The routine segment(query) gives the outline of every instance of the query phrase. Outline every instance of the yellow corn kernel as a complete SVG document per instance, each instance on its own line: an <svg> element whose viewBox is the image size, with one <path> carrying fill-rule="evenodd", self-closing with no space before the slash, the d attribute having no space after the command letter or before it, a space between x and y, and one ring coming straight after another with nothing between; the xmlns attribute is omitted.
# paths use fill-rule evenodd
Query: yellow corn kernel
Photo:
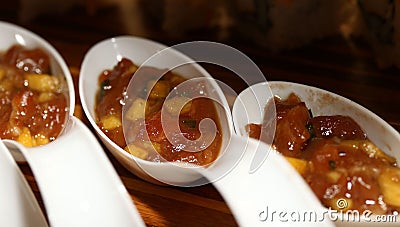
<svg viewBox="0 0 400 227"><path fill-rule="evenodd" d="M340 172L336 171L331 171L327 173L327 177L330 181L332 183L337 183L337 182L340 178L342 176Z"/></svg>
<svg viewBox="0 0 400 227"><path fill-rule="evenodd" d="M27 127L23 127L20 134L17 139L17 143L18 142L27 147L31 147L35 146L35 142L32 136L30 131Z"/></svg>
<svg viewBox="0 0 400 227"><path fill-rule="evenodd" d="M161 98L162 99L167 97L169 93L170 89L170 86L168 81L164 81L162 80L158 81L150 80L147 85L147 89L150 91L149 96L150 99L157 99Z"/></svg>
<svg viewBox="0 0 400 227"><path fill-rule="evenodd" d="M140 147L133 144L128 144L130 145L126 146L124 150L128 152L136 157L140 158L141 159L146 159L148 155L148 152L144 149Z"/></svg>
<svg viewBox="0 0 400 227"><path fill-rule="evenodd" d="M376 158L381 158L387 160L389 163L394 164L396 163L396 159L393 157L387 154L379 148L373 143L369 141L365 141L361 146L364 152L365 152L371 156L372 156Z"/></svg>
<svg viewBox="0 0 400 227"><path fill-rule="evenodd" d="M185 114L189 112L191 110L192 102L189 98L181 96L177 96L170 99L167 99L164 103L164 104L163 108L167 108L166 109L171 115L175 116L181 114Z"/></svg>
<svg viewBox="0 0 400 227"><path fill-rule="evenodd" d="M63 87L62 79L60 77L48 75L46 74L28 74L24 77L27 82L30 89L41 92L53 92L58 93L62 91Z"/></svg>
<svg viewBox="0 0 400 227"><path fill-rule="evenodd" d="M161 144L156 142L143 142L142 145L143 148L148 151L150 150L154 150L158 152L159 153L161 153Z"/></svg>
<svg viewBox="0 0 400 227"><path fill-rule="evenodd" d="M136 72L138 68L136 65L131 65L133 66L130 66L128 70L126 72L131 74L132 73Z"/></svg>
<svg viewBox="0 0 400 227"><path fill-rule="evenodd" d="M288 162L296 169L298 173L302 175L303 174L304 174L307 167L307 161L305 160L295 158L291 157L285 157Z"/></svg>
<svg viewBox="0 0 400 227"><path fill-rule="evenodd" d="M162 153L161 144L156 142L152 142L152 145L155 150L159 153L161 154Z"/></svg>
<svg viewBox="0 0 400 227"><path fill-rule="evenodd" d="M101 121L102 127L106 130L112 130L117 128L121 126L122 126L122 124L121 119L114 115L108 115L103 117L102 116Z"/></svg>
<svg viewBox="0 0 400 227"><path fill-rule="evenodd" d="M380 174L378 180L383 196L383 200L388 204L393 206L400 207L400 169L396 167L388 167Z"/></svg>
<svg viewBox="0 0 400 227"><path fill-rule="evenodd" d="M123 72L122 77L126 76L127 75L131 75L135 73L137 71L138 67L135 65L131 65L133 66L130 66L127 70Z"/></svg>
<svg viewBox="0 0 400 227"><path fill-rule="evenodd" d="M11 81L11 80L6 79L1 81L0 82L0 91L8 91L13 90L14 85L13 84Z"/></svg>
<svg viewBox="0 0 400 227"><path fill-rule="evenodd" d="M41 104L42 103L50 101L55 97L54 93L50 92L43 92L39 94L38 100Z"/></svg>
<svg viewBox="0 0 400 227"><path fill-rule="evenodd" d="M126 115L125 117L130 120L134 121L145 117L146 106L146 102L144 99L138 98L132 103L132 104L126 113Z"/></svg>
<svg viewBox="0 0 400 227"><path fill-rule="evenodd" d="M351 147L358 149L360 149L370 156L370 157L383 159L387 161L391 164L395 164L397 160L393 157L387 154L370 141L366 140L345 140L341 142L341 145L343 145Z"/></svg>
<svg viewBox="0 0 400 227"><path fill-rule="evenodd" d="M47 144L51 141L48 140L50 139L45 136L41 134L38 134L34 136L34 140L35 146L38 146Z"/></svg>

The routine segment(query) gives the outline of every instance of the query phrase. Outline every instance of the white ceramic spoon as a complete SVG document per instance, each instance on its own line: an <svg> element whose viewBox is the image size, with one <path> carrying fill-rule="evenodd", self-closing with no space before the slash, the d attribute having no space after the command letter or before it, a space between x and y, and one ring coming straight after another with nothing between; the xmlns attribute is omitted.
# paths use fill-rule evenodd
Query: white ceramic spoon
<svg viewBox="0 0 400 227"><path fill-rule="evenodd" d="M48 225L44 215L30 187L9 151L2 141L0 141L0 177L1 181L0 188L0 212L1 216L0 221L0 226L19 227L26 227L30 226L41 227L47 227Z"/></svg>
<svg viewBox="0 0 400 227"><path fill-rule="evenodd" d="M235 102L233 108L233 119L236 132L240 135L247 137L245 126L250 123L262 124L264 116L263 108L271 97L265 95L266 91L271 90L273 94L285 99L293 91L310 108L314 116L327 115L345 115L349 116L356 121L367 134L368 138L384 151L393 156L400 161L400 134L386 122L371 111L352 101L343 97L328 91L314 87L290 82L276 81L254 84L240 93ZM341 226L399 226L400 222L400 218L397 217L397 221L393 222L386 221L376 222L376 216L371 215L368 220L361 217L359 221L352 221L354 217L347 218L333 213L332 217L336 221L334 225Z"/></svg>
<svg viewBox="0 0 400 227"><path fill-rule="evenodd" d="M20 152L24 155L15 155L20 159L25 158L32 170L39 187L47 212L50 225L55 226L145 226L124 186L106 156L101 146L95 137L83 123L73 116L74 104L74 93L72 79L67 66L56 50L46 41L29 31L14 25L0 22L0 49L6 49L16 43L29 47L40 47L50 55L53 73L65 76L69 89L70 112L66 125L59 137L53 142L46 145L30 148L26 148L15 141L5 140L5 145L16 154Z"/></svg>
<svg viewBox="0 0 400 227"><path fill-rule="evenodd" d="M320 210L322 208L319 202L301 178L283 158L276 153L271 152L264 164L255 173L250 173L250 163L257 149L268 151L270 147L260 142L235 135L233 129L229 107L224 95L219 87L211 80L211 89L215 98L222 104L218 109L222 128L223 142L219 159L212 165L207 168L173 164L165 162L160 163L151 162L134 157L119 147L106 136L96 124L94 111L96 94L98 89L96 81L103 70L112 68L120 60L125 57L139 65L145 62L147 66L153 66L161 69L170 67L183 62L192 61L188 57L173 49L165 50L166 46L149 40L135 37L115 37L101 42L92 47L86 55L82 64L79 84L82 106L90 122L104 143L115 157L130 171L140 177L151 182L185 186L193 186L203 184L208 182L205 178L214 183L229 205L240 226L262 226L268 223L276 226L288 224L302 226L332 226L332 222L320 216L320 220L315 222L290 220L290 212L304 213L312 211L321 215ZM179 68L177 72L188 78L196 77L213 78L202 68L195 63L183 69ZM162 57L148 61L154 53ZM143 83L138 85L144 87Z"/></svg>

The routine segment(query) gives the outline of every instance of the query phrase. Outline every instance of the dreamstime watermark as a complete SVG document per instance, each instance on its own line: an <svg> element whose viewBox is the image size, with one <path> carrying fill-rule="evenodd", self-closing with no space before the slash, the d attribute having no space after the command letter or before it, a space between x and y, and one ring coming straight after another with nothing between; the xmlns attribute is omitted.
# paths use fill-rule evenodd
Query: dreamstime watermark
<svg viewBox="0 0 400 227"><path fill-rule="evenodd" d="M338 211L330 208L322 210L316 211L315 210L309 211L287 210L281 210L273 209L268 206L259 212L258 217L260 222L305 222L314 223L323 222L329 220L336 222L366 222L379 223L377 222L393 223L398 222L400 217L397 215L392 214L382 215L373 214L372 211L368 210L361 211L355 210Z"/></svg>

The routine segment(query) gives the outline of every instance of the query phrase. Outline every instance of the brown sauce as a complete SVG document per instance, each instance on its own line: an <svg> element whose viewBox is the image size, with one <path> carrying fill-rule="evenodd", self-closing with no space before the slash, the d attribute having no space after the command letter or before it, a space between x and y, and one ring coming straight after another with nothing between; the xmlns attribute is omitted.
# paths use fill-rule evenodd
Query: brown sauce
<svg viewBox="0 0 400 227"><path fill-rule="evenodd" d="M49 57L44 51L39 48L29 49L18 45L14 45L0 55L0 137L3 139L11 139L19 142L26 146L33 146L42 145L55 140L63 128L68 112L68 104L66 88L66 84L62 76L51 75Z"/></svg>
<svg viewBox="0 0 400 227"><path fill-rule="evenodd" d="M400 212L400 198L398 194L400 187L400 171L394 158L386 154L371 142L358 124L351 117L338 115L332 116L313 116L304 103L295 94L291 94L285 101L275 97L275 104L277 116L277 122L273 146L278 151L284 155L303 177L320 200L324 206L339 210L355 210L362 211L369 210L376 214L391 214ZM251 137L259 139L262 125L258 124L250 124L246 128ZM340 201L344 202L345 206L338 205Z"/></svg>
<svg viewBox="0 0 400 227"><path fill-rule="evenodd" d="M216 109L212 100L201 98L191 100L189 105L185 105L179 114L179 120L180 132L175 132L190 140L194 140L200 137L199 122L205 118L209 118L217 123L217 134L210 146L205 149L198 152L190 152L183 150L178 146L171 143L167 138L162 127L161 118L161 108L164 103L166 97L172 89L185 80L182 76L176 74L168 71L160 80L156 81L152 77L153 72L159 69L148 67L144 69L148 78L143 81L143 96L139 97L135 97L134 103L141 103L145 111L143 115L139 109L132 108L132 116L129 122L129 132L135 139L133 144L126 144L122 126L122 109L124 105L124 95L128 84L138 67L130 59L123 58L120 62L111 69L104 70L99 77L99 90L97 95L95 112L96 114L96 121L101 130L113 141L119 146L134 155L146 160L155 161L161 161L148 150L154 150L168 161L192 163L198 165L207 165L216 159L219 153L222 139L221 130ZM151 144L147 143L146 136L150 139ZM168 121L168 119L163 119L163 121Z"/></svg>

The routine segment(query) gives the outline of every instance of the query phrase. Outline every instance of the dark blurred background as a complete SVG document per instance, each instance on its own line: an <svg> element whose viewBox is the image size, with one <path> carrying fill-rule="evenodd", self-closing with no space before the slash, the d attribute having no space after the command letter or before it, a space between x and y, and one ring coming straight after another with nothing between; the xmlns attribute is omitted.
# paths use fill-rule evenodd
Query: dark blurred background
<svg viewBox="0 0 400 227"><path fill-rule="evenodd" d="M400 0L337 0L333 1L315 0L219 0L212 1L200 0L65 0L61 1L45 0L18 0L16 1L3 1L0 10L0 19L23 26L42 36L58 49L69 65L78 69L87 50L96 43L104 39L120 35L133 35L145 37L170 45L186 41L206 40L222 42L238 49L249 56L260 68L268 80L286 80L315 86L332 91L349 98L372 110L399 129L398 118L400 99L398 92L400 77L398 68L400 60L398 44L400 24ZM223 79L225 71L219 69L216 79ZM239 92L245 87L234 83L234 89ZM209 65L208 70L217 66Z"/></svg>

